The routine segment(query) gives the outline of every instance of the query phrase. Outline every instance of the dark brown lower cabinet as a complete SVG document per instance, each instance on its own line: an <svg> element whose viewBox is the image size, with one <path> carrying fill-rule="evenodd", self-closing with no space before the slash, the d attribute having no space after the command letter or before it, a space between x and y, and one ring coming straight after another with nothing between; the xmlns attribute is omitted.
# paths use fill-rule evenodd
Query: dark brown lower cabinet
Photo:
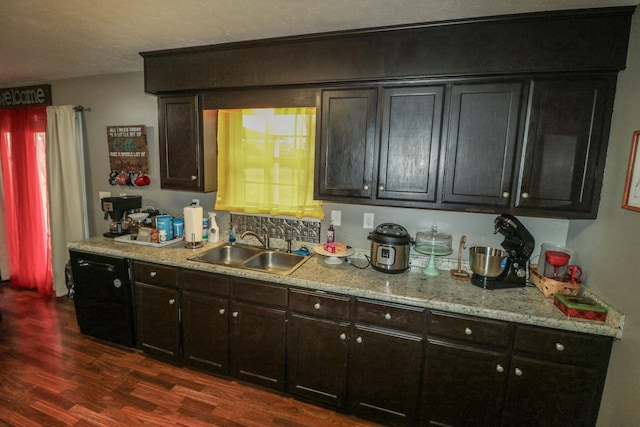
<svg viewBox="0 0 640 427"><path fill-rule="evenodd" d="M346 403L349 323L338 322L325 319L309 317L295 313L291 315L288 327L288 362L287 391L292 394L339 407L344 407Z"/></svg>
<svg viewBox="0 0 640 427"><path fill-rule="evenodd" d="M184 363L191 366L208 371L225 375L229 373L229 334L228 299L190 291L183 291L182 296L183 357Z"/></svg>
<svg viewBox="0 0 640 427"><path fill-rule="evenodd" d="M421 415L422 425L454 426L464 427L499 426L501 401L503 397L508 373L509 359L506 353L492 351L430 339L427 344L425 376L423 387L423 411Z"/></svg>
<svg viewBox="0 0 640 427"><path fill-rule="evenodd" d="M350 406L355 414L393 425L415 425L420 388L423 340L421 336L362 326L356 326L355 339L352 344L352 356L350 362Z"/></svg>
<svg viewBox="0 0 640 427"><path fill-rule="evenodd" d="M233 301L231 312L231 374L236 378L279 390L285 390L286 338L286 320L287 288L281 285L245 280L234 280L232 288Z"/></svg>
<svg viewBox="0 0 640 427"><path fill-rule="evenodd" d="M138 345L145 352L157 356L174 360L180 360L179 293L177 289L164 288L159 286L136 282L134 286L136 302L136 314Z"/></svg>
<svg viewBox="0 0 640 427"><path fill-rule="evenodd" d="M591 426L595 425L599 408L602 375L595 369L566 365L514 356L511 363L503 415L503 426L511 426L552 427Z"/></svg>

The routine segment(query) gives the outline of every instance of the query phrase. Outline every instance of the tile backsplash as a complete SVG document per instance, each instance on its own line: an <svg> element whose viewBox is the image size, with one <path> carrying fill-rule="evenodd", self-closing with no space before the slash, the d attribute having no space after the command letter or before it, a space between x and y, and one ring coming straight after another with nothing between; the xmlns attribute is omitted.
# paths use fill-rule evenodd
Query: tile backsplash
<svg viewBox="0 0 640 427"><path fill-rule="evenodd" d="M320 233L321 223L316 221L310 221L259 216L238 214L232 213L230 216L230 222L235 232L238 236L249 229L261 235L268 234L270 238L315 243L320 243Z"/></svg>

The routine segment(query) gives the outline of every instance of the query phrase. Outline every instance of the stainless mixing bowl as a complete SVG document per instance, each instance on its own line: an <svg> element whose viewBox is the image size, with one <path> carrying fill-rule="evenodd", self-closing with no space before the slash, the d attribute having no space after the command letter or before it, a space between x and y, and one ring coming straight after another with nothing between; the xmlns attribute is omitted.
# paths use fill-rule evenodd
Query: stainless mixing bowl
<svg viewBox="0 0 640 427"><path fill-rule="evenodd" d="M471 247L469 250L469 256L470 268L472 272L478 275L491 278L499 276L503 270L502 266L503 260L507 257L507 253L500 249L485 247Z"/></svg>

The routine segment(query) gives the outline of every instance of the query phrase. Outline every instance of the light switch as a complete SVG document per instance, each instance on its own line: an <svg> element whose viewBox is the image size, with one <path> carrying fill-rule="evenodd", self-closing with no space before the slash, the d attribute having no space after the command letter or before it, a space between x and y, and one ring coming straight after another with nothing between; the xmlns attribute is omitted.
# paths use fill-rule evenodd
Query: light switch
<svg viewBox="0 0 640 427"><path fill-rule="evenodd" d="M368 229L373 229L374 227L374 214L372 213L364 213L363 228Z"/></svg>
<svg viewBox="0 0 640 427"><path fill-rule="evenodd" d="M341 211L339 210L332 210L331 213L331 220L334 226L340 226L341 224Z"/></svg>

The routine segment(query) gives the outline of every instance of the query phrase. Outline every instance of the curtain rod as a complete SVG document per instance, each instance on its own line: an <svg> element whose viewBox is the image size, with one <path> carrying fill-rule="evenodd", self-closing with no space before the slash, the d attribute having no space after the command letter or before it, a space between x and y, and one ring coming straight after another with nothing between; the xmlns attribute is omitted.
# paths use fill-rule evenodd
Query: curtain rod
<svg viewBox="0 0 640 427"><path fill-rule="evenodd" d="M86 108L81 105L77 105L79 106L75 106L74 109L76 112L85 111L89 111L90 113L91 109L90 108Z"/></svg>

